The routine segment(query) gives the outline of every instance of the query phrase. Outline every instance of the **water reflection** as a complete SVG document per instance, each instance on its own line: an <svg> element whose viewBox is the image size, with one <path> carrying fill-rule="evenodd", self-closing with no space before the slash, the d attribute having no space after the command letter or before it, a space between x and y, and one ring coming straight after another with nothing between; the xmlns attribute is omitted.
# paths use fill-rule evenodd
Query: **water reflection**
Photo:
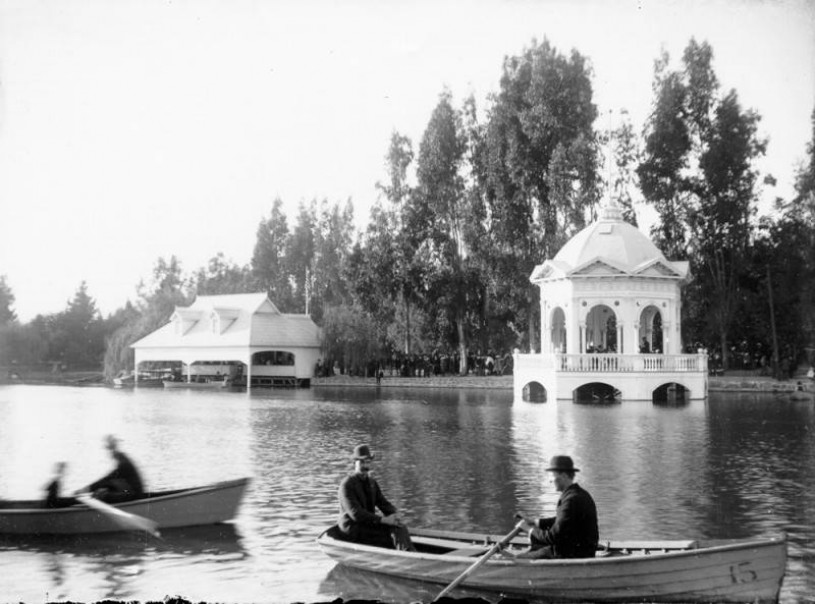
<svg viewBox="0 0 815 604"><path fill-rule="evenodd" d="M342 566L337 564L329 572L320 584L319 592L322 596L333 598L339 597L345 600L356 599L389 602L432 602L445 586L444 585L409 579L402 579ZM492 603L502 599L502 595L461 588L457 588L454 595L457 599L470 597L482 599Z"/></svg>
<svg viewBox="0 0 815 604"><path fill-rule="evenodd" d="M147 563L163 565L167 569L177 568L181 570L197 566L231 565L249 556L242 545L240 533L232 523L211 526L164 530L160 539L141 534L131 533L90 535L36 536L0 535L0 552L13 551L35 554L42 563L42 582L50 598L57 599L76 596L70 592L75 571L80 568L84 577L92 577L93 589L108 598L135 598L139 590L131 584L138 583L138 577L146 571ZM4 572L11 572L13 567L6 567Z"/></svg>
<svg viewBox="0 0 815 604"><path fill-rule="evenodd" d="M319 551L314 540L336 518L336 488L352 466L350 453L359 442L370 442L377 455L374 470L388 497L399 507L410 525L432 528L507 533L517 509L531 515L553 514L558 496L544 471L552 454L571 454L580 470L578 480L599 503L601 538L722 538L762 535L782 530L788 533L790 558L781 600L798 603L815 590L815 462L815 414L812 403L728 395L678 406L623 402L612 406L513 403L507 391L374 388L325 388L224 393L150 390L136 391L0 386L0 495L12 499L38 497L55 459L66 458L72 466L67 489L78 488L110 467L99 440L106 431L117 431L153 486L189 486L249 475L253 480L234 526L168 532L163 542L136 535L52 539L0 538L0 591L10 600L68 599L92 602L103 598L153 600L175 593L194 601L295 602L359 597L395 601L431 600L438 589L341 569Z"/></svg>

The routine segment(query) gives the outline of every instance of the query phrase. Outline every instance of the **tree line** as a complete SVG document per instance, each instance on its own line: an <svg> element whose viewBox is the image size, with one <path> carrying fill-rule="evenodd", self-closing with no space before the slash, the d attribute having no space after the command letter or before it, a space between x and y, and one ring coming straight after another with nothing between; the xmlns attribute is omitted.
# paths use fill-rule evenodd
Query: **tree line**
<svg viewBox="0 0 815 604"><path fill-rule="evenodd" d="M796 174L793 199L777 198L770 215L758 215L758 201L765 188L775 186L773 175L760 173L758 162L771 142L760 136L760 114L743 107L735 90L720 90L710 45L691 39L676 65L666 52L655 60L651 109L642 132L637 134L624 111L615 128L599 129L589 61L576 50L564 54L545 40L504 59L498 91L490 95L481 111L472 95L457 106L449 90L442 91L418 145L394 131L385 154L384 173L366 228L356 233L352 200L302 202L290 224L281 199L274 199L268 215L260 220L251 262L240 266L218 253L204 266L186 275L176 258L158 259L149 283L139 283L137 300L103 319L83 282L64 311L20 325L13 312L14 294L3 276L0 282L0 364L66 360L75 365L102 366L109 377L133 364L130 344L166 322L177 305L190 304L196 295L265 291L282 312L307 312L324 331L323 356L354 372L376 359L444 353L460 360L459 373L475 351L502 355L516 347L530 352L539 346L539 292L528 280L534 266L553 256L569 238L595 219L604 195L623 207L625 219L636 225L635 204L648 204L657 214L649 235L670 260L689 260L692 278L683 291L683 336L688 347L703 346L720 351L726 365L734 352L762 350L777 368L782 358L801 359L807 347L815 347L815 110L812 116L812 136Z"/></svg>

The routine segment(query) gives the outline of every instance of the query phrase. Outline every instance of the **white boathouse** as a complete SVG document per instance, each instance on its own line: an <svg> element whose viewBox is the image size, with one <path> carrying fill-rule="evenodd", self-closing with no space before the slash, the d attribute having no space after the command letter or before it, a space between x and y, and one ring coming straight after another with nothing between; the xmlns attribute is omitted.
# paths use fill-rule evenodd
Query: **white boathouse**
<svg viewBox="0 0 815 604"><path fill-rule="evenodd" d="M632 225L624 221L619 207L612 203L602 208L599 220L576 234L553 258L535 267L530 280L540 288L540 353L514 355L514 400L632 401L637 400L654 401L679 395L688 400L705 398L707 394L707 357L702 350L683 355L681 333L681 287L689 276L688 262L669 262L650 239Z"/></svg>
<svg viewBox="0 0 815 604"><path fill-rule="evenodd" d="M191 306L176 308L168 323L131 345L135 353L135 375L139 376L140 364L146 362L182 362L182 379L187 382L227 377L247 386L308 386L316 364L320 357L321 337L319 328L307 314L282 314L264 293L198 296Z"/></svg>

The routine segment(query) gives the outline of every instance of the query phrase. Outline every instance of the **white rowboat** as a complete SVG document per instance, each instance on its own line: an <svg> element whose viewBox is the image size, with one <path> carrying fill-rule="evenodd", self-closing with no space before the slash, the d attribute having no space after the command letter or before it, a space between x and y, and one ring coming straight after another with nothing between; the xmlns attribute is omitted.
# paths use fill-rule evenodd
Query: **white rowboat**
<svg viewBox="0 0 815 604"><path fill-rule="evenodd" d="M118 510L154 521L158 529L204 525L225 522L234 518L248 484L248 477L200 487L154 492L140 499L111 505ZM42 501L0 501L0 534L82 534L116 532L124 530L112 515L79 503L67 507L45 508Z"/></svg>
<svg viewBox="0 0 815 604"><path fill-rule="evenodd" d="M704 542L700 541L625 541L604 543L596 558L545 560L518 559L506 554L493 556L462 582L461 587L556 602L777 602L786 565L786 537L782 535L766 538ZM393 576L447 585L473 564L477 557L484 554L502 536L421 529L410 529L417 552L398 551L347 542L335 526L320 534L317 540L324 552L339 563L350 567ZM525 539L514 539L513 546L522 547Z"/></svg>

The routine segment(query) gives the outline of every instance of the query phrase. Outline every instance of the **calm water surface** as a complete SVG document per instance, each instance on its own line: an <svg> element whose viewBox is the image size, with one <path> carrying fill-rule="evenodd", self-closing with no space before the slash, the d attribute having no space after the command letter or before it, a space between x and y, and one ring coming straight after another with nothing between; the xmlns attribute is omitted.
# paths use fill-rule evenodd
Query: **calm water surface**
<svg viewBox="0 0 815 604"><path fill-rule="evenodd" d="M551 454L571 454L582 471L578 481L592 493L599 506L601 538L733 538L787 532L790 557L780 601L787 603L810 601L815 593L815 410L812 404L752 395L723 395L682 407L661 407L639 402L603 407L562 404L513 404L508 391L363 388L255 391L250 394L151 389L133 391L37 386L0 386L0 498L39 498L56 460L68 460L67 491L81 487L110 470L110 460L102 446L103 434L117 433L152 489L197 485L249 475L254 479L235 524L165 532L163 541L135 534L57 538L0 538L0 602L155 600L178 595L192 601L283 603L365 598L394 602L431 600L440 587L388 579L336 566L316 546L315 537L335 519L337 484L350 469L349 452L360 442L370 442L377 454L375 473L388 496L413 526L505 533L512 529L512 513L552 514L557 498L543 471Z"/></svg>

